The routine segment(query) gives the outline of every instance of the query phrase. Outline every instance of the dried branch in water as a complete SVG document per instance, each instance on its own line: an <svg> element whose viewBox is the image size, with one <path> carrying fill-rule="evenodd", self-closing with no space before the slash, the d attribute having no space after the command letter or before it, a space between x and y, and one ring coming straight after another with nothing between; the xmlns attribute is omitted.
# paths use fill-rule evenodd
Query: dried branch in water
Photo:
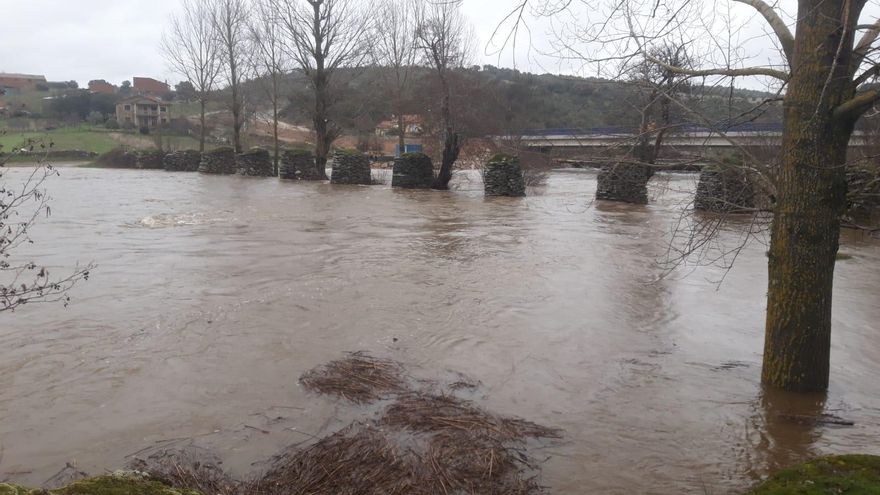
<svg viewBox="0 0 880 495"><path fill-rule="evenodd" d="M197 490L207 495L281 495L300 494L323 495L381 495L391 494L436 495L489 493L496 494L536 494L545 491L536 481L539 469L528 454L524 441L529 438L561 438L561 431L524 420L494 415L453 396L407 391L401 364L358 352L310 371L300 379L309 389L346 398L359 403L375 400L385 393L400 394L378 421L356 422L305 447L294 444L273 458L266 473L246 481L235 480L222 471L219 460L208 453L201 455L194 449L172 451L165 449L131 465L170 486ZM478 386L476 382L458 373L450 388Z"/></svg>
<svg viewBox="0 0 880 495"><path fill-rule="evenodd" d="M403 369L399 364L393 361L373 357L363 352L355 352L349 354L346 358L334 361L305 373L299 380L307 388L318 393L335 395L359 404L368 403L378 400L385 394L403 392L406 388L406 383L402 377Z"/></svg>
<svg viewBox="0 0 880 495"><path fill-rule="evenodd" d="M234 480L219 467L221 461L211 454L189 450L161 450L144 459L136 459L131 463L131 467L136 470L148 473L152 477L170 486L197 491L204 494L217 495L234 495L242 492L240 483Z"/></svg>
<svg viewBox="0 0 880 495"><path fill-rule="evenodd" d="M460 434L439 434L430 439L423 461L426 471L420 474L420 485L425 487L425 493L486 493L527 494L542 491L533 478L524 478L522 473L531 468L528 464L525 455L494 440L484 437L476 437Z"/></svg>
<svg viewBox="0 0 880 495"><path fill-rule="evenodd" d="M468 401L445 395L437 395L418 392L410 392L400 396L396 402L389 407L381 421L386 425L428 433L445 433L468 432L481 435L498 441L521 440L528 438L560 438L562 434L559 430L542 426L522 419L500 417L477 408Z"/></svg>
<svg viewBox="0 0 880 495"><path fill-rule="evenodd" d="M358 495L414 493L413 471L401 454L382 432L375 428L356 423L321 440L304 450L281 455L274 460L272 469L254 486L254 492L267 495L310 494Z"/></svg>

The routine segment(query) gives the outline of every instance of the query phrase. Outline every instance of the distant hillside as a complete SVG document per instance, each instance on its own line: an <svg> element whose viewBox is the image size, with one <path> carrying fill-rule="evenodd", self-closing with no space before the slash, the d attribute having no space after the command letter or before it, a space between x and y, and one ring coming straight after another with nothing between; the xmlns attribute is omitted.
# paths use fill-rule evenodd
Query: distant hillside
<svg viewBox="0 0 880 495"><path fill-rule="evenodd" d="M500 134L524 129L569 127L584 128L611 126L637 127L640 119L637 107L642 104L634 86L624 82L548 74L539 75L489 66L458 70L453 80L453 108L459 129L470 135ZM340 98L333 109L335 119L350 133L369 133L393 112L387 68L373 67L359 72L345 71L338 73L336 93ZM683 106L674 105L673 120L702 123L705 118L712 122L729 121L781 122L781 105L774 103L762 107L761 111L752 111L762 100L775 98L773 94L740 89L692 86L687 95L682 96ZM422 115L430 125L438 110L439 101L436 77L429 69L419 68L413 73L411 90L407 100L407 113ZM286 94L290 95L283 112L286 120L304 125L310 125L308 114L312 97L305 78L295 74L285 81ZM259 81L251 82L251 91L261 108L269 104L261 94Z"/></svg>

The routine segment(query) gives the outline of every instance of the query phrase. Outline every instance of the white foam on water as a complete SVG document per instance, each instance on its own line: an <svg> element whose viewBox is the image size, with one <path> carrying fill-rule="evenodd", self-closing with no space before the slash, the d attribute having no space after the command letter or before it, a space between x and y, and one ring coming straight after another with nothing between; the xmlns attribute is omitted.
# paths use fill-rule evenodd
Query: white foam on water
<svg viewBox="0 0 880 495"><path fill-rule="evenodd" d="M175 227L181 227L201 225L217 222L223 220L219 218L212 218L204 213L159 213L161 214L150 215L137 220L133 226L153 229Z"/></svg>

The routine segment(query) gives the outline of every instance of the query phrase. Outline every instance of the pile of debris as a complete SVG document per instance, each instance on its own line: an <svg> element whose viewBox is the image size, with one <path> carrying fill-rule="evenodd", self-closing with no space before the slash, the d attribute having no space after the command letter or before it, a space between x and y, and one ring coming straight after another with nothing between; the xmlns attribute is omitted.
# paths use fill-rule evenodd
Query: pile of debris
<svg viewBox="0 0 880 495"><path fill-rule="evenodd" d="M403 368L394 361L372 357L362 352L348 353L348 358L334 361L305 373L299 380L307 388L319 393L336 396L360 404L373 402L382 398L385 394L403 392L406 388L406 383L403 378Z"/></svg>
<svg viewBox="0 0 880 495"><path fill-rule="evenodd" d="M307 389L360 404L389 402L378 417L355 422L304 447L292 446L274 457L265 473L249 481L234 481L219 468L220 461L204 455L200 460L153 455L133 466L172 486L220 495L355 494L371 495L390 494L443 495L454 493L536 494L544 491L538 482L539 464L529 455L528 446L536 439L561 439L561 431L524 420L492 414L453 394L461 387L411 379L401 364L358 352L305 373L300 380Z"/></svg>

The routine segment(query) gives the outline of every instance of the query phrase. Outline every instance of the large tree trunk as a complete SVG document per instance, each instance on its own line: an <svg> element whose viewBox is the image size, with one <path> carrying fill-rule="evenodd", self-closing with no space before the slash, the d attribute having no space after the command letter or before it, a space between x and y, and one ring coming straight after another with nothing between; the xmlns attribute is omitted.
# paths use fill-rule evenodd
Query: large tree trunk
<svg viewBox="0 0 880 495"><path fill-rule="evenodd" d="M202 153L205 151L206 131L206 102L204 98L200 98L200 125L199 148L199 152Z"/></svg>
<svg viewBox="0 0 880 495"><path fill-rule="evenodd" d="M233 118L233 146L236 153L242 153L241 136L240 137L242 125L241 116L242 108L238 68L233 40L232 24L227 23L226 27L227 31L227 43L230 43L227 47L229 60L230 80L231 93L232 101L231 110Z"/></svg>
<svg viewBox="0 0 880 495"><path fill-rule="evenodd" d="M241 105L238 84L236 81L232 86L232 97L233 103L232 107L233 123L233 145L236 153L242 153L241 136L240 137L242 125L241 118Z"/></svg>
<svg viewBox="0 0 880 495"><path fill-rule="evenodd" d="M440 73L441 87L443 93L441 103L441 119L444 130L443 137L444 145L442 155L441 165L432 187L434 189L447 190L452 177L452 171L455 161L457 161L461 147L461 136L456 133L452 124L450 100L450 93L448 83L441 69Z"/></svg>
<svg viewBox="0 0 880 495"><path fill-rule="evenodd" d="M326 167L330 150L333 140L329 126L327 103L328 96L326 86L326 79L321 69L316 72L314 80L316 96L314 121L316 136L316 148L315 157L316 177L326 179Z"/></svg>
<svg viewBox="0 0 880 495"><path fill-rule="evenodd" d="M312 77L312 81L315 92L315 109L313 122L315 127L316 139L315 162L315 168L314 179L327 180L326 167L331 146L336 137L329 127L329 85L328 76L325 71L324 38L322 25L324 21L321 12L321 2L310 2L313 9L313 34L315 41L314 55L315 59L315 67Z"/></svg>
<svg viewBox="0 0 880 495"><path fill-rule="evenodd" d="M279 76L277 72L273 72L272 76L273 84L272 105L273 103L273 167L276 177L279 173L279 157L280 153L279 134L279 120L278 101L279 97L278 78Z"/></svg>
<svg viewBox="0 0 880 495"><path fill-rule="evenodd" d="M406 132L404 116L401 111L401 106L403 105L398 105L398 127L399 131L398 138L399 153L402 155L405 151L405 136Z"/></svg>
<svg viewBox="0 0 880 495"><path fill-rule="evenodd" d="M443 190L447 190L452 177L452 171L454 163L458 158L461 146L461 136L453 131L454 130L448 127L444 133L444 145L442 155L441 165L432 187L434 189Z"/></svg>
<svg viewBox="0 0 880 495"><path fill-rule="evenodd" d="M853 121L834 119L833 112L835 107L852 96L854 91L849 74L849 49L837 50L842 40L845 47L852 46L852 30L841 29L844 1L801 0L792 72L784 102L785 125L781 155L781 166L777 178L777 197L769 255L769 289L762 380L766 385L792 391L819 391L828 389L833 275L839 238L840 219L845 207L845 171L846 149L853 127ZM833 76L828 76L839 50L840 54Z"/></svg>

